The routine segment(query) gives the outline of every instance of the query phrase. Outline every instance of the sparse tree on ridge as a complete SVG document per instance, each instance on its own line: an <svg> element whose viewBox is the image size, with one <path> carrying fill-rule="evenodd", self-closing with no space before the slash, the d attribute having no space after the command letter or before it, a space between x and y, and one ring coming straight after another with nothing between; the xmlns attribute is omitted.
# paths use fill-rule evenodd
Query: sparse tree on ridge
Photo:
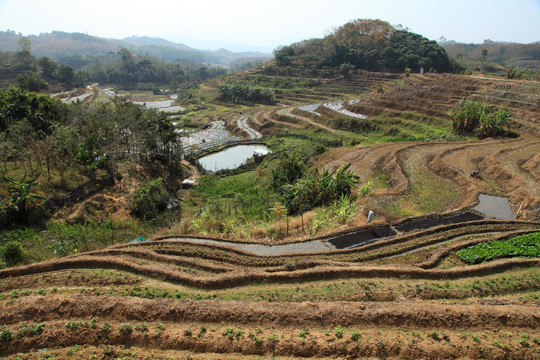
<svg viewBox="0 0 540 360"><path fill-rule="evenodd" d="M486 61L488 54L488 49L484 48L483 50L482 48L481 57L481 62L482 66L484 66L484 62Z"/></svg>

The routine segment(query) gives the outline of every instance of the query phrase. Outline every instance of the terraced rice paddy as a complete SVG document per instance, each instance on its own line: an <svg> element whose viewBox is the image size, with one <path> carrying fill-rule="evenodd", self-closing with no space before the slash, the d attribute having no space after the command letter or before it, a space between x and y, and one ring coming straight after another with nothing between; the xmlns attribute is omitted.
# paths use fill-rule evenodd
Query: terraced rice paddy
<svg viewBox="0 0 540 360"><path fill-rule="evenodd" d="M273 135L278 131L311 132L344 140L361 140L353 146L334 148L315 159L318 167L333 170L346 163L366 182L378 184L368 200L377 215L376 223L366 226L363 219L348 229L323 236L293 241L249 238L243 242L212 237L190 236L164 236L143 243L125 244L45 262L0 270L0 354L7 358L173 358L198 359L253 358L479 359L540 359L540 259L508 256L469 266L457 256L458 251L475 245L540 232L540 200L539 113L533 102L538 96L537 86L525 81L510 82L453 75L429 75L398 79L393 75L365 75L353 80L332 79L309 91L293 89L283 94L285 106L254 110L248 115L229 114L215 131L227 131L227 136L199 133L190 136L183 145L195 146L218 145L218 139ZM449 141L432 135L445 126L446 114L462 97L484 99L508 106L512 110L517 138L475 140L471 138ZM386 127L370 134L353 133L335 125L336 112L323 106L302 107L307 104L346 101L351 98L360 99L343 103L345 111L369 116L355 121L383 122ZM474 212L480 195L496 195L507 199L515 220L496 220ZM399 131L404 140L393 142L367 141L371 135L384 141L385 131Z"/></svg>

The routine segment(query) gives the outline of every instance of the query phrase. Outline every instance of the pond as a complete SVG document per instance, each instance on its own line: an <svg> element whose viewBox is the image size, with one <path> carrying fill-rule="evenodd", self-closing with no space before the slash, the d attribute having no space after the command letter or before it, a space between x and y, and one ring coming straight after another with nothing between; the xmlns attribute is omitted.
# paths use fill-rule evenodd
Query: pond
<svg viewBox="0 0 540 360"><path fill-rule="evenodd" d="M236 169L253 156L256 151L266 153L270 150L264 145L240 145L203 157L198 160L204 170L211 172L215 172L227 169L227 170Z"/></svg>
<svg viewBox="0 0 540 360"><path fill-rule="evenodd" d="M479 204L472 209L491 217L502 220L514 220L514 215L511 206L507 198L494 196L483 194L479 194Z"/></svg>

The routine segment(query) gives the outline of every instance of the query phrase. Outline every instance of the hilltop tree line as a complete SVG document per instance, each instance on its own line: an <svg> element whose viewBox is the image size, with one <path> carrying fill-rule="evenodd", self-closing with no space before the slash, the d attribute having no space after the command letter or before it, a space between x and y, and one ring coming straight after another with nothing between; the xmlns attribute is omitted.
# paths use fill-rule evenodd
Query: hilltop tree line
<svg viewBox="0 0 540 360"><path fill-rule="evenodd" d="M225 68L207 66L187 61L182 61L171 63L154 57L146 56L139 56L132 54L129 50L122 48L116 53L111 53L104 57L95 57L87 61L86 65L82 67L82 71L88 74L88 80L103 83L116 84L124 88L129 88L140 83L165 85L169 85L174 92L181 84L190 84L195 83L219 76L228 73Z"/></svg>
<svg viewBox="0 0 540 360"><path fill-rule="evenodd" d="M495 42L487 39L481 44L470 44L460 43L453 41L443 41L441 44L445 49L450 57L455 59L460 62L464 60L486 62L486 61L498 63L505 67L518 67L533 73L540 71L540 43L522 44Z"/></svg>
<svg viewBox="0 0 540 360"><path fill-rule="evenodd" d="M279 67L339 68L345 72L354 69L361 69L371 71L381 71L402 72L406 69L417 71L422 67L427 71L447 72L456 70L457 65L451 62L445 50L435 42L398 26L394 27L387 22L379 20L358 19L337 28L330 34L322 39L315 39L307 40L279 48L274 51L276 62Z"/></svg>

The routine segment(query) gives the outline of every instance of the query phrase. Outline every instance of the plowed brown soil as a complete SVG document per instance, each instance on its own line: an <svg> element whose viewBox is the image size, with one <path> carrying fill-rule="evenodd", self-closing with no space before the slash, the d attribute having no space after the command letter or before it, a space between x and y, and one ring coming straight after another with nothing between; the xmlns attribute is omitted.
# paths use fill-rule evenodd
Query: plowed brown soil
<svg viewBox="0 0 540 360"><path fill-rule="evenodd" d="M484 264L441 269L432 267L458 249L475 243L540 230L540 223L479 221L473 225L465 223L404 235L360 248L305 255L259 256L226 247L165 240L125 245L42 263L0 270L0 324L6 324L2 331L12 334L10 340L0 341L0 353L14 359L21 353L33 358L36 350L54 356L87 357L91 353L105 357L113 354L133 357L136 348L138 356L203 356L212 358L216 354L296 357L343 356L358 358L434 358L443 353L450 358L533 358L540 355L539 333L540 319L540 303L524 296L520 300L505 295L540 290L537 259L504 259ZM227 293L247 297L262 292L280 294L281 289L296 286L298 292L309 296L311 285L317 286L321 280L327 285L342 283L352 293L340 295L345 301L327 301L336 294L318 295L322 301L285 302L278 297L272 302L265 301L225 300ZM422 250L432 256L417 265L406 265L390 255L407 254L408 250L440 244L432 250ZM504 277L530 279L519 287L502 285ZM465 283L482 284L502 284L479 293ZM39 324L42 332L33 335L21 330ZM475 298L486 291L492 291L493 301ZM480 239L468 240L462 234L485 233ZM370 266L358 264L359 257L372 258ZM421 284L428 279L444 285L437 290L427 283ZM378 265L373 259L388 259L387 265ZM220 299L196 300L215 297L219 293ZM467 300L448 301L443 298Z"/></svg>

